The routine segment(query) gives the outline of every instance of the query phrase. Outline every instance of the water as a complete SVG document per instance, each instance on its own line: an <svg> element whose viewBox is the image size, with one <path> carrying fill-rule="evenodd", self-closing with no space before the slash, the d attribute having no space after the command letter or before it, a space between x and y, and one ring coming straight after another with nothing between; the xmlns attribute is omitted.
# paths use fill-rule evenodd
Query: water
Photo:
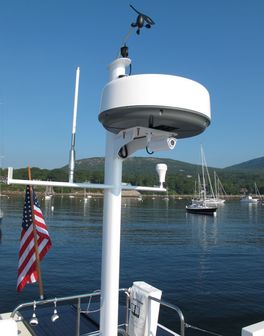
<svg viewBox="0 0 264 336"><path fill-rule="evenodd" d="M264 320L263 264L264 260L264 206L239 204L241 202L228 202L219 208L216 217L186 214L185 209L185 201L144 200L140 202L135 199L123 199L122 208L121 271L120 280L120 287L130 287L133 281L145 281L163 290L163 299L177 305L181 308L188 323L228 336L240 335L241 327ZM90 199L86 204L79 198L58 197L53 200L54 212L51 211L51 202L46 203L42 200L41 205L52 239L53 246L42 262L43 281L47 297L72 295L90 292L100 287L101 248L102 230L102 199ZM2 199L5 217L1 225L0 264L0 312L10 311L19 303L33 300L38 297L37 285L26 286L21 294L16 293L16 282L18 253L23 203L23 197L19 198ZM161 317L172 326L176 324L172 315ZM187 332L187 335L202 335L197 332Z"/></svg>

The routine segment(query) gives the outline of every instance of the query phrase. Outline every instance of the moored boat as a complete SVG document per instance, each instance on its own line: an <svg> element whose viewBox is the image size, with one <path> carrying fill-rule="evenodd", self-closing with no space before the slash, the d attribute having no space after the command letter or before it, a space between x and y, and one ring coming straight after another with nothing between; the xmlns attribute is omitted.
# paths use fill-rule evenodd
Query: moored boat
<svg viewBox="0 0 264 336"><path fill-rule="evenodd" d="M253 198L253 196L251 195L247 195L243 196L240 200L240 202L245 203L252 204L256 204L260 201L259 200L258 198Z"/></svg>
<svg viewBox="0 0 264 336"><path fill-rule="evenodd" d="M186 205L186 210L188 213L206 215L213 215L215 214L217 210L217 206L212 205L208 205L206 202L193 200L192 199L192 203L188 205Z"/></svg>
<svg viewBox="0 0 264 336"><path fill-rule="evenodd" d="M196 183L195 188L194 197L189 205L186 205L186 211L190 213L196 214L211 215L215 214L217 209L217 199L214 194L209 173L206 162L204 152L202 146L201 148L202 170L202 181L200 180L200 176L198 173L198 181L197 186L198 190L196 190ZM209 185L210 193L211 197L207 197L207 185Z"/></svg>

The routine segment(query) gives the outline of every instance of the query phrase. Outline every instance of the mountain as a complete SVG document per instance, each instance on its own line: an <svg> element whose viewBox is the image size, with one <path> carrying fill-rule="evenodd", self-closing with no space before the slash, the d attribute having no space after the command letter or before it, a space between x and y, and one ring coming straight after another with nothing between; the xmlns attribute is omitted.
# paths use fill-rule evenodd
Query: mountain
<svg viewBox="0 0 264 336"><path fill-rule="evenodd" d="M123 164L123 175L130 175L149 174L151 175L156 174L155 169L157 163L165 163L168 167L167 174L170 175L178 174L183 175L197 175L201 170L201 164L193 164L176 160L152 157L132 157L125 160ZM209 171L214 171L225 173L232 172L243 173L249 172L253 174L259 173L262 169L262 174L264 171L264 157L254 159L224 168L220 168L208 167ZM84 171L97 172L103 173L104 169L104 157L93 157L84 159L76 160L75 166L76 172L80 171ZM68 165L62 167L63 170L68 171Z"/></svg>
<svg viewBox="0 0 264 336"><path fill-rule="evenodd" d="M175 192L179 194L192 194L198 173L201 173L201 166L171 159L167 159L152 157L132 157L124 161L123 166L123 174L122 181L136 185L141 185L152 186L158 184L158 176L156 172L156 163L164 163L168 165L166 183L170 192ZM254 184L256 183L261 193L264 194L264 157L263 157L225 168L224 169L208 167L209 172L212 178L215 170L227 193L235 195L240 194L242 189L254 193ZM104 179L104 158L100 157L94 157L80 160L76 160L75 168L74 180L80 182L89 181L92 183L103 183ZM52 170L36 168L32 168L32 175L34 179L56 181L68 181L68 165L61 168ZM27 168L14 169L14 178L21 179L27 179ZM14 190L21 189L21 187L15 186L2 186L5 188L14 188ZM7 170L0 169L1 176L7 176Z"/></svg>
<svg viewBox="0 0 264 336"><path fill-rule="evenodd" d="M77 160L75 162L75 167L76 171L81 170L97 171L102 172L104 171L104 158L102 157L91 157L93 158L89 158ZM61 168L64 169L68 170L68 165L67 165L63 167Z"/></svg>
<svg viewBox="0 0 264 336"><path fill-rule="evenodd" d="M125 160L123 164L123 175L131 175L148 174L152 175L156 174L155 168L157 163L163 163L167 164L168 168L167 174L173 174L196 175L200 169L200 165L193 164L171 159L158 158L150 157L132 157ZM78 171L103 172L104 168L104 158L100 157L93 157L85 159L76 160L75 164L76 172ZM68 166L65 166L61 168L68 171Z"/></svg>
<svg viewBox="0 0 264 336"><path fill-rule="evenodd" d="M243 162L239 164L234 165L224 168L227 170L235 170L244 171L263 170L264 168L264 156L259 158L258 158Z"/></svg>

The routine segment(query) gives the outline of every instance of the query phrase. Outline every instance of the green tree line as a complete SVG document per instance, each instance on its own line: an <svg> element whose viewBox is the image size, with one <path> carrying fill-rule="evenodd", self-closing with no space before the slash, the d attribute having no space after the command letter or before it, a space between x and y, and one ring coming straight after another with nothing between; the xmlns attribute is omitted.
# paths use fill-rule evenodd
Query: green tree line
<svg viewBox="0 0 264 336"><path fill-rule="evenodd" d="M260 172L246 172L218 170L217 173L227 194L234 195L238 195L244 192L255 193L254 184L256 183L261 194L264 194L264 173ZM167 174L166 181L166 186L171 194L186 195L186 194L190 195L194 193L194 188L196 176L183 173L176 174ZM158 178L155 172L149 173L145 170L138 172L128 171L123 174L123 181L134 185L151 186L158 185ZM36 180L63 181L68 181L68 173L66 169L54 169L52 170L36 168L35 167L31 169L32 178ZM104 183L104 174L102 170L76 170L75 175L75 182ZM17 179L27 179L27 168L23 168L19 169L15 169L13 177ZM4 190L22 191L26 188L21 185L10 185L2 184L1 189ZM69 192L71 189L63 188L55 188L55 192ZM7 169L0 169L0 175L2 178L7 176ZM38 187L38 190L44 190L44 188ZM213 176L212 171L211 172L211 176Z"/></svg>

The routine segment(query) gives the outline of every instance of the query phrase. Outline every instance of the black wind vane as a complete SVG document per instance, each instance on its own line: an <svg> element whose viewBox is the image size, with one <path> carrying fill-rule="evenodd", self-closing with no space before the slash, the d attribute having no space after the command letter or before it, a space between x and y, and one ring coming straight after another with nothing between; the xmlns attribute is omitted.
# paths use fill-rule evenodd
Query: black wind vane
<svg viewBox="0 0 264 336"><path fill-rule="evenodd" d="M140 33L140 30L144 27L149 29L149 28L156 23L148 16L140 12L136 9L130 4L130 6L138 15L136 21L130 25L134 28L136 27L138 28L136 32L139 36Z"/></svg>
<svg viewBox="0 0 264 336"><path fill-rule="evenodd" d="M140 36L140 32L143 27L148 28L152 28L150 27L156 23L148 16L140 12L134 7L130 4L130 6L138 15L136 21L131 23L131 27L129 32L126 35L123 41L122 45L120 49L120 55L123 57L128 57L128 48L126 44L127 41L131 34L133 30L133 28L137 28L136 32L138 36L139 34Z"/></svg>

